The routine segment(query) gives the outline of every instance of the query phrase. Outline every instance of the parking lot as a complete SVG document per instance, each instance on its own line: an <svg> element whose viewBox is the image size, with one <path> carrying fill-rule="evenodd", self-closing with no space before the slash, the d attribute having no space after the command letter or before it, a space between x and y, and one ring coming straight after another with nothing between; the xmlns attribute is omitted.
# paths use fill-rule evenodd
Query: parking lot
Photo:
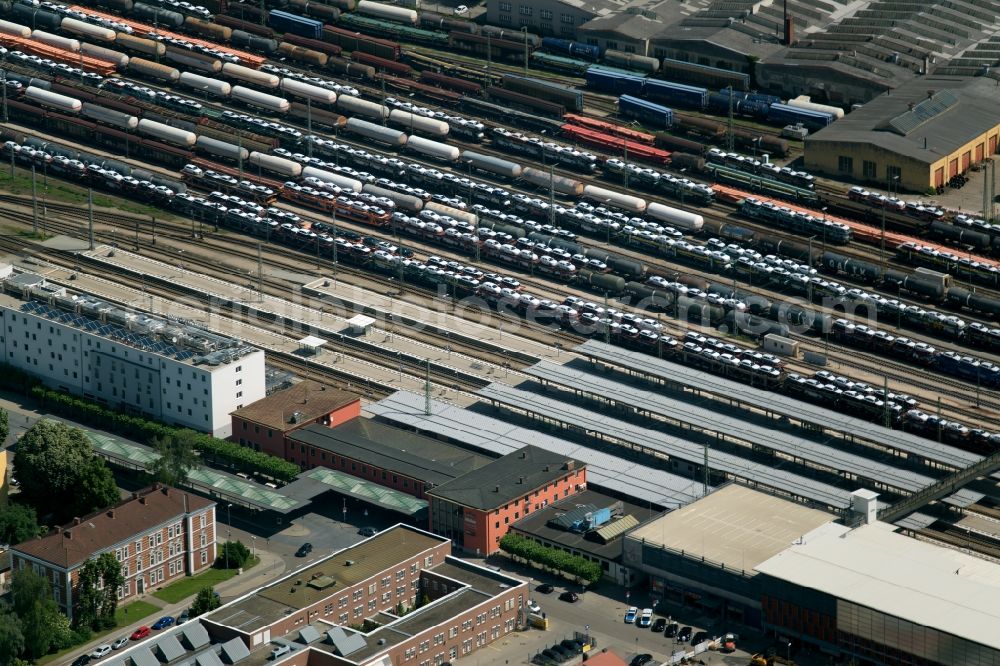
<svg viewBox="0 0 1000 666"><path fill-rule="evenodd" d="M582 588L543 573L522 568L498 557L492 559L486 564L499 567L506 572L526 579L531 575L532 598L538 603L549 622L549 630L532 629L513 633L477 652L474 657L477 666L527 664L540 651L573 636L577 632L591 635L596 641L596 649L610 648L629 663L636 654L651 654L656 664L664 661L675 651L691 648L690 644L681 644L659 632L623 622L628 605L620 587L600 584L597 589L580 593ZM699 656L705 664L746 666L753 651L760 651L767 643L764 638L750 634L745 628L715 624L697 613L677 607L665 614L653 613L652 622L661 617L692 628L692 632L708 631L713 637L731 631L740 634L736 652L728 654L709 652ZM573 604L559 599L560 592L571 590L579 593L579 600ZM630 603L641 609L653 603L632 593ZM549 595L534 591L540 583L551 583L555 589ZM565 664L579 663L570 658Z"/></svg>

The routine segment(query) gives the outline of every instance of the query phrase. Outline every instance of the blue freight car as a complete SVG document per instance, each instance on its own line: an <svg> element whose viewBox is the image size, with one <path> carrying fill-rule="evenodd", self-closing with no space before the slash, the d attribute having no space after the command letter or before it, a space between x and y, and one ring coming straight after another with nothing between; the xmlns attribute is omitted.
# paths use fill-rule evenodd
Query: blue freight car
<svg viewBox="0 0 1000 666"><path fill-rule="evenodd" d="M619 115L636 119L652 128L663 129L671 127L673 120L673 112L670 108L628 95L622 95L619 99Z"/></svg>
<svg viewBox="0 0 1000 666"><path fill-rule="evenodd" d="M589 45L562 39L546 37L542 39L542 48L552 51L568 54L572 56L587 58L593 60L598 60L602 52L598 46Z"/></svg>
<svg viewBox="0 0 1000 666"><path fill-rule="evenodd" d="M817 131L828 126L835 120L834 116L830 113L794 107L783 104L775 103L770 106L767 118L769 122L778 125L784 125L800 123L811 131Z"/></svg>
<svg viewBox="0 0 1000 666"><path fill-rule="evenodd" d="M624 76L620 74L603 71L593 68L589 68L585 75L587 86L599 91L618 95L623 94L638 96L642 94L645 81L642 77Z"/></svg>
<svg viewBox="0 0 1000 666"><path fill-rule="evenodd" d="M270 10L268 17L269 26L278 32L289 33L312 39L322 39L324 22L279 10Z"/></svg>
<svg viewBox="0 0 1000 666"><path fill-rule="evenodd" d="M647 79L645 89L645 96L654 101L661 101L670 103L674 105L697 109L704 109L708 102L709 94L706 88L699 87L668 81Z"/></svg>
<svg viewBox="0 0 1000 666"><path fill-rule="evenodd" d="M648 74L640 71L624 69L601 64L595 64L588 67L587 69L614 74L621 76L628 76L645 79L648 77Z"/></svg>

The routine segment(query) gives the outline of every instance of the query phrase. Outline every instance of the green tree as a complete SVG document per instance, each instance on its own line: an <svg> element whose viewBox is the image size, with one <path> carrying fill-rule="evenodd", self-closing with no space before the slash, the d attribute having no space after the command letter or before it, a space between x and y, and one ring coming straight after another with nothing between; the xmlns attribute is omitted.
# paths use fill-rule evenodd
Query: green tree
<svg viewBox="0 0 1000 666"><path fill-rule="evenodd" d="M114 615L117 605L117 595L124 582L121 566L112 553L104 553L98 557L87 560L79 570L74 612L74 620L78 627L88 627L94 630L114 626Z"/></svg>
<svg viewBox="0 0 1000 666"><path fill-rule="evenodd" d="M38 524L36 512L32 507L16 502L10 502L4 507L0 508L0 543L17 544L38 536L41 530Z"/></svg>
<svg viewBox="0 0 1000 666"><path fill-rule="evenodd" d="M90 445L80 430L59 422L39 421L22 436L18 443L17 458L17 471L25 501L34 506L41 516L53 515L53 523L62 523L75 516L82 516L114 503L120 498L110 471L101 459L95 456Z"/></svg>
<svg viewBox="0 0 1000 666"><path fill-rule="evenodd" d="M221 601L214 591L213 587L209 586L201 589L197 594L195 599L190 608L190 613L191 617L196 617L210 612L221 606Z"/></svg>
<svg viewBox="0 0 1000 666"><path fill-rule="evenodd" d="M216 558L216 566L220 568L240 568L244 566L249 559L251 554L248 548L241 541L226 541L222 546Z"/></svg>
<svg viewBox="0 0 1000 666"><path fill-rule="evenodd" d="M29 659L35 659L47 654L60 627L62 613L53 598L48 581L38 575L30 568L24 568L13 573L11 580L11 603L14 613L21 621L24 644L24 656Z"/></svg>
<svg viewBox="0 0 1000 666"><path fill-rule="evenodd" d="M4 607L0 612L0 664L13 664L15 659L20 656L25 646L25 641L20 618L8 607Z"/></svg>
<svg viewBox="0 0 1000 666"><path fill-rule="evenodd" d="M9 415L7 411L8 410L0 409L0 446L3 446L9 435Z"/></svg>
<svg viewBox="0 0 1000 666"><path fill-rule="evenodd" d="M198 434L191 429L183 429L164 436L153 438L152 445L160 456L156 461L151 464L148 470L156 480L171 486L178 486L186 480L188 472L200 466L200 459L196 451L196 446Z"/></svg>

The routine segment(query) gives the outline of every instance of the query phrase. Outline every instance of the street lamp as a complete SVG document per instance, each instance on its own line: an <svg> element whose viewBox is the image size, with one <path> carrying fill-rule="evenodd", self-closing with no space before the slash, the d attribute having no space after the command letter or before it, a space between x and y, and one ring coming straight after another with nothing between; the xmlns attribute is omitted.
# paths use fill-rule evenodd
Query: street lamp
<svg viewBox="0 0 1000 666"><path fill-rule="evenodd" d="M251 535L250 537L252 541L252 555L254 558L256 557L255 552L255 548L256 536Z"/></svg>
<svg viewBox="0 0 1000 666"><path fill-rule="evenodd" d="M229 567L229 548L228 543L231 539L231 512L232 502L227 505L227 543L225 547L226 551L226 569L230 568Z"/></svg>

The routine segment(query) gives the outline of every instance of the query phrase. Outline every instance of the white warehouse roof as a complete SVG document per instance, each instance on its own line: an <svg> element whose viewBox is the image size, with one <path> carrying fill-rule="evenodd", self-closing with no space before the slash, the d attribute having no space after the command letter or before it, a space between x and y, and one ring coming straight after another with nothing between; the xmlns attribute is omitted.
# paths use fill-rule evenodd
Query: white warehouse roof
<svg viewBox="0 0 1000 666"><path fill-rule="evenodd" d="M1000 565L947 548L920 541L895 532L895 527L886 523L877 522L852 529L832 523L807 534L803 540L755 567L759 572L918 624L996 649L1000 646Z"/></svg>

